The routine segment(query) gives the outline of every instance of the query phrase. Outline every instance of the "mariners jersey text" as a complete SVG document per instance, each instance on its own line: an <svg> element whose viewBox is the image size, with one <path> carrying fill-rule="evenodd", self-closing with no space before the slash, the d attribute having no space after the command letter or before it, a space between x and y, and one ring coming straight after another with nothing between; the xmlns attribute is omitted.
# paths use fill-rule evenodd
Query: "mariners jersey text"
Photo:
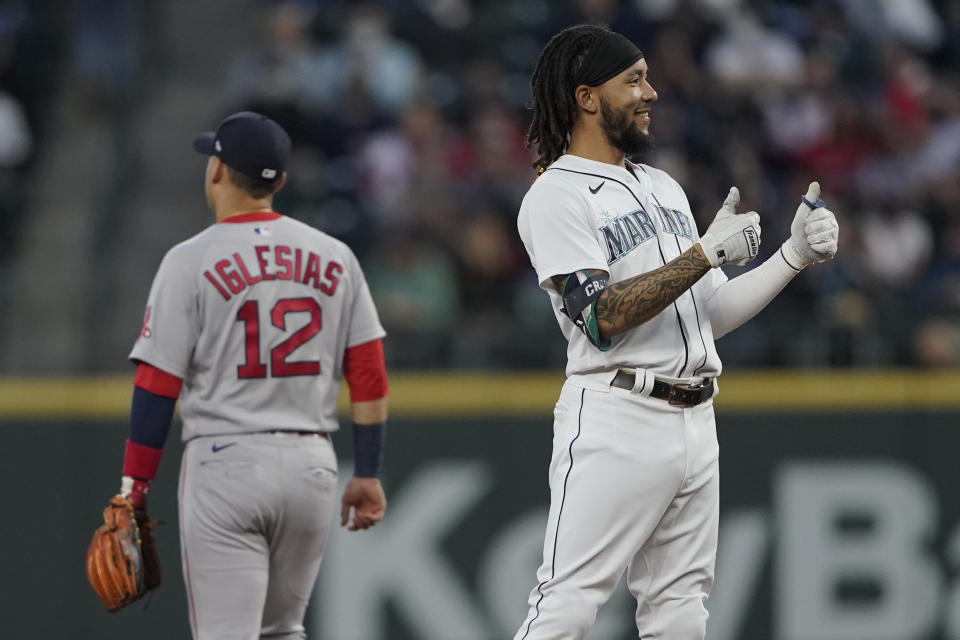
<svg viewBox="0 0 960 640"><path fill-rule="evenodd" d="M720 269L713 270L657 315L629 331L612 337L608 350L597 349L563 312L564 300L553 284L554 278L582 270L607 273L610 283L619 283L660 268L691 249L699 238L692 211L681 187L667 173L649 166L630 163L615 165L566 154L550 166L528 190L518 214L518 231L537 274L538 282L550 298L557 321L568 341L568 375L628 368L649 370L660 376L681 379L718 376L722 367L714 346L707 303L726 278Z"/></svg>

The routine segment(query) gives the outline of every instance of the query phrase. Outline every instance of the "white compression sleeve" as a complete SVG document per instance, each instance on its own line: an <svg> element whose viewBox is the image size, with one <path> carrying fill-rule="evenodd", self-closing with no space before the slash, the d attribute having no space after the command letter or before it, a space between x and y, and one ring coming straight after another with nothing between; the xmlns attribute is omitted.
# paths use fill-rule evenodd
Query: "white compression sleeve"
<svg viewBox="0 0 960 640"><path fill-rule="evenodd" d="M779 249L774 255L756 268L721 285L708 301L708 311L713 331L714 338L718 339L748 321L767 305L799 272L786 262Z"/></svg>

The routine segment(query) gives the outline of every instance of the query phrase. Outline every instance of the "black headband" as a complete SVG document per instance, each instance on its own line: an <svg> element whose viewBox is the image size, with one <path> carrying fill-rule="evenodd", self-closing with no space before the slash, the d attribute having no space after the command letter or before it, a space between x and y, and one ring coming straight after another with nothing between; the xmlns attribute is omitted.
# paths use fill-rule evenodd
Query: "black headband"
<svg viewBox="0 0 960 640"><path fill-rule="evenodd" d="M574 86L584 85L591 86L598 86L620 73L639 60L644 57L642 52L636 45L623 35L612 31L608 31L598 39L588 52L574 78Z"/></svg>

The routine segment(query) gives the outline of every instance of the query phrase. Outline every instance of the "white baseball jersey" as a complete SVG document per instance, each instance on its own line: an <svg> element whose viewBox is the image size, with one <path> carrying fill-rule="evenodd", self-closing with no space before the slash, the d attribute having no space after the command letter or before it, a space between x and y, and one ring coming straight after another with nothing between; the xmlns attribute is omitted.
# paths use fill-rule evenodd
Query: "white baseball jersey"
<svg viewBox="0 0 960 640"><path fill-rule="evenodd" d="M654 270L681 255L700 239L686 196L677 182L661 170L627 161L633 172L619 166L565 154L536 179L521 204L518 221L518 230L542 287L549 294L556 317L568 342L567 376L624 368L643 368L658 376L675 379L717 376L722 372L705 303L727 278L720 269L714 269L654 318L612 339L611 348L605 352L595 347L561 310L563 303L551 280L552 276L568 274L581 269L597 269L609 272L611 284Z"/></svg>
<svg viewBox="0 0 960 640"><path fill-rule="evenodd" d="M184 379L180 400L184 441L201 436L280 430L336 431L336 406L345 349L385 336L358 260L345 244L309 226L278 214L260 212L238 215L214 225L172 248L163 259L150 291L143 329L129 356Z"/></svg>

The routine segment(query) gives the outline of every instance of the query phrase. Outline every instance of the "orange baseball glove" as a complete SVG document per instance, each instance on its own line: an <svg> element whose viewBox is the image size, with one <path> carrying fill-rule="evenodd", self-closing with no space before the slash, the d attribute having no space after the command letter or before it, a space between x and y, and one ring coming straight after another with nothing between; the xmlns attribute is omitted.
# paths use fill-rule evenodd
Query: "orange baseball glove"
<svg viewBox="0 0 960 640"><path fill-rule="evenodd" d="M148 591L157 587L161 581L161 572L153 530L155 522L149 521L145 511L135 511L129 500L118 495L113 497L103 512L104 522L94 533L87 551L86 570L90 584L108 611L116 611L139 599Z"/></svg>

